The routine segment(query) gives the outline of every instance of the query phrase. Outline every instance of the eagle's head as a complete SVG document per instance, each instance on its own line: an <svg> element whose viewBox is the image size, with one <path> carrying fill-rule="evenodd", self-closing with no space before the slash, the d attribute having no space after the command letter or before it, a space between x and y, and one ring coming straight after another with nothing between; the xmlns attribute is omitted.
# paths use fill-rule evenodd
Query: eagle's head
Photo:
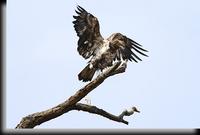
<svg viewBox="0 0 200 135"><path fill-rule="evenodd" d="M115 33L111 35L108 39L110 42L110 44L113 44L110 46L111 50L112 48L114 52L115 51L120 48L125 46L126 44L127 38L121 34L119 33Z"/></svg>
<svg viewBox="0 0 200 135"><path fill-rule="evenodd" d="M117 40L124 41L124 37L125 38L122 34L118 33L113 33L115 34L112 34L111 38L112 36L112 40Z"/></svg>

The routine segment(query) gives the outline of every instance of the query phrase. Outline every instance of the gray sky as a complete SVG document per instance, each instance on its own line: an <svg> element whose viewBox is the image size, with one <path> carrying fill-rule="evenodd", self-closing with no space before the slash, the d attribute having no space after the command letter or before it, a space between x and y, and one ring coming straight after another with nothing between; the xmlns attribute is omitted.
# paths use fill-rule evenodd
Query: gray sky
<svg viewBox="0 0 200 135"><path fill-rule="evenodd" d="M106 38L115 32L119 32L143 45L145 49L149 50L148 58L142 57L143 61L138 63L129 62L126 72L109 78L100 86L87 95L92 99L92 104L109 112L118 115L124 109L135 105L141 112L125 119L129 121L129 125L127 125L109 120L103 117L83 112L72 111L57 118L42 124L35 128L143 128L196 128L200 126L200 120L199 116L200 112L199 102L200 88L200 63L199 59L200 41L200 0L126 0L121 1L117 0L87 0L83 1L79 0L61 0L57 1L53 0L9 0L7 3L7 28L6 65L6 128L14 128L24 116L50 108L64 101L87 83L78 81L77 75L86 65L86 61L80 56L76 50L78 37L77 37L72 24L74 12L78 4L83 7L99 19L102 36Z"/></svg>

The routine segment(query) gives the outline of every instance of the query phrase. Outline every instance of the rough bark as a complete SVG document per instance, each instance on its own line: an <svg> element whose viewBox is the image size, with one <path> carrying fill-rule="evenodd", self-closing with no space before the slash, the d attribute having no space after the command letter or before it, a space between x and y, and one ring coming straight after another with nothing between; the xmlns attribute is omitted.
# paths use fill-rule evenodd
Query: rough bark
<svg viewBox="0 0 200 135"><path fill-rule="evenodd" d="M126 111L121 112L121 114L117 116L118 115L114 115L108 112L106 112L106 111L95 106L88 105L86 104L78 103L72 107L72 110L78 110L78 111L80 110L95 114L102 116L109 119L117 122L121 122L128 125L128 121L124 120L123 117L126 116L127 116Z"/></svg>
<svg viewBox="0 0 200 135"><path fill-rule="evenodd" d="M37 112L29 115L23 118L22 119L20 122L16 127L17 128L33 128L38 125L45 122L55 118L71 110L80 110L85 111L103 116L112 120L128 124L128 122L124 120L123 121L123 117L116 116L106 112L107 111L105 111L94 106L91 106L78 103L78 102L90 92L101 84L104 80L110 76L121 73L125 72L126 67L126 63L125 65L120 65L121 63L119 62L115 64L110 68L108 69L102 74L101 74L95 79L79 90L72 96L68 99L62 103L54 107L47 110L41 112Z"/></svg>

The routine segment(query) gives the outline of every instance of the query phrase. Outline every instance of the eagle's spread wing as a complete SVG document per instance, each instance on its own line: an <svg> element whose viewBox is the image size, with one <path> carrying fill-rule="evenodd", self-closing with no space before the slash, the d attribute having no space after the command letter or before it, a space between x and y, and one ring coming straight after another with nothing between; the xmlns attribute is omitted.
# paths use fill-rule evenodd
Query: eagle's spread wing
<svg viewBox="0 0 200 135"><path fill-rule="evenodd" d="M114 50L115 54L114 60L121 60L121 58L124 60L130 60L130 61L134 60L136 63L138 59L139 60L142 61L140 57L137 56L136 52L140 54L149 57L143 52L149 52L141 47L143 46L141 45L129 38L128 38L125 36L119 33L115 33L117 34L110 35L112 36L107 39L110 40L110 49L113 50ZM131 50L133 49L134 51Z"/></svg>
<svg viewBox="0 0 200 135"><path fill-rule="evenodd" d="M95 53L95 51L98 47L98 45L101 45L103 41L103 39L99 31L99 23L96 17L89 13L84 9L81 7L79 6L77 7L78 11L75 10L75 11L78 15L79 16L74 16L72 17L76 20L74 22L73 20L74 27L78 37L79 37L78 43L78 47L77 49L80 55L81 55L86 59L88 58Z"/></svg>

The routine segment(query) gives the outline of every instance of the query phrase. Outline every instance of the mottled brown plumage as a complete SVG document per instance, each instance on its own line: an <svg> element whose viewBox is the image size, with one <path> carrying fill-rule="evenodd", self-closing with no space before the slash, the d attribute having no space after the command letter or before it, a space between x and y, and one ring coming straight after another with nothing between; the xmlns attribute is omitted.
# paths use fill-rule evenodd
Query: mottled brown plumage
<svg viewBox="0 0 200 135"><path fill-rule="evenodd" d="M78 11L74 10L77 14L77 16L73 16L73 17L76 21L73 21L74 27L78 37L79 37L77 50L81 56L85 58L86 59L90 58L89 64L78 74L79 80L88 81L92 80L94 74L97 70L101 70L101 71L106 68L112 66L114 61L123 61L127 62L128 60L137 62L142 60L141 58L136 55L136 52L144 56L148 56L143 52L147 52L147 50L143 49L141 44L140 46L140 44L125 36L120 33L116 33L112 34L109 38L105 39L101 36L100 31L98 19L94 16L86 11L86 10L79 6L77 7Z"/></svg>

